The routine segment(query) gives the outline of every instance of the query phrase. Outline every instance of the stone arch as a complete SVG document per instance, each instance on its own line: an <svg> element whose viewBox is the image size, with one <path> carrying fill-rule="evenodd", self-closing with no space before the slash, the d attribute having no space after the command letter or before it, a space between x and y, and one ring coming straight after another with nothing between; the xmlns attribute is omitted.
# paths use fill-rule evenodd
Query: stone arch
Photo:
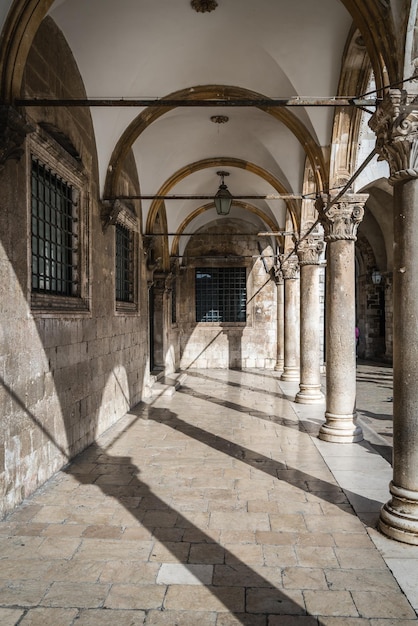
<svg viewBox="0 0 418 626"><path fill-rule="evenodd" d="M190 223L200 215L206 211L211 209L214 207L214 203L210 202L196 209L187 216L180 225L177 230L177 233L173 239L171 250L171 255L175 256L179 254L179 249L180 237ZM261 210L253 205L242 201L234 201L233 205L253 213L262 219L273 232L279 226ZM280 242L283 237L276 237L276 240Z"/></svg>
<svg viewBox="0 0 418 626"><path fill-rule="evenodd" d="M3 30L0 48L0 65L1 71L0 86L4 101L10 103L20 95L20 87L27 55L38 27L55 0L14 0L7 17ZM363 35L375 74L378 88L384 87L387 82L392 82L399 79L401 71L399 64L393 54L393 42L397 41L395 34L393 15L390 9L390 5L383 8L381 3L375 2L362 2L358 0L340 0L352 16L355 23ZM392 37L387 35L388 28L392 32ZM415 1L412 10L416 12ZM388 80L385 73L387 68Z"/></svg>
<svg viewBox="0 0 418 626"><path fill-rule="evenodd" d="M140 113L125 130L117 143L110 160L104 188L104 195L107 199L112 198L116 195L117 183L124 160L127 152L138 138L152 123L176 107L149 107ZM327 188L328 182L326 167L321 148L317 144L305 126L295 115L285 108L262 105L259 108L287 126L289 130L293 133L305 151L315 173L317 188L323 190ZM168 95L167 99L197 100L219 98L243 98L256 100L267 99L262 94L238 87L218 85L206 85L193 87L181 90Z"/></svg>
<svg viewBox="0 0 418 626"><path fill-rule="evenodd" d="M410 10L405 42L405 57L404 74L406 77L416 73L418 66L418 40L417 36L418 32L418 0L411 0L410 5Z"/></svg>
<svg viewBox="0 0 418 626"><path fill-rule="evenodd" d="M4 101L11 104L15 98L20 96L22 80L27 57L38 28L55 0L15 0L9 12L3 28L0 49L0 65L1 71L0 88Z"/></svg>
<svg viewBox="0 0 418 626"><path fill-rule="evenodd" d="M362 110L354 107L343 107L336 110L334 120L331 144L332 148L330 168L330 188L344 186L353 174L357 160L358 140L363 112ZM352 27L343 55L342 67L338 91L339 96L366 93L372 70L370 60L367 54L363 38L358 29Z"/></svg>
<svg viewBox="0 0 418 626"><path fill-rule="evenodd" d="M161 186L156 195L166 195L179 182L194 172L211 167L234 167L247 170L261 177L267 182L279 193L287 194L289 192L280 181L266 170L250 162L232 157L222 157L204 159L192 164L187 165L176 172ZM290 199L286 201L287 206L292 222L295 232L299 225L299 219L300 211L298 201ZM152 202L148 215L146 223L146 233L151 232L152 225L156 215L164 201L157 199Z"/></svg>

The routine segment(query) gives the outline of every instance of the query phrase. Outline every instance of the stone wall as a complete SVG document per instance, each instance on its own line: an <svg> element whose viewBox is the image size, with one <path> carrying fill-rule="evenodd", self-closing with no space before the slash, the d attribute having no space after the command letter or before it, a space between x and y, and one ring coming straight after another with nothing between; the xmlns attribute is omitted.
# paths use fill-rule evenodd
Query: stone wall
<svg viewBox="0 0 418 626"><path fill-rule="evenodd" d="M85 255L83 266L84 295L83 306L61 310L56 302L51 308L34 307L31 301L30 254L30 205L29 180L31 143L34 135L27 137L26 153L19 162L8 161L0 175L0 296L2 304L0 314L0 405L1 409L0 484L0 516L7 513L117 420L132 406L141 400L149 375L147 364L148 341L146 276L142 263L137 276L137 305L125 313L115 310L115 231L112 225L103 233L100 212L95 140L91 118L87 109L47 108L32 109L27 112L34 127L50 137L50 145L72 153L69 158L85 177L86 192L83 198ZM84 96L85 92L76 65L64 39L48 17L42 24L29 54L24 81L24 95L44 93L51 97ZM127 160L123 177L132 191L138 193L137 175L131 155ZM137 233L136 242L140 247L140 237Z"/></svg>
<svg viewBox="0 0 418 626"><path fill-rule="evenodd" d="M181 369L195 368L244 368L249 367L272 368L276 365L277 343L276 285L267 271L273 260L269 256L271 249L265 248L265 265L260 256L256 237L251 234L251 229L244 222L223 218L201 232L201 237L197 236L190 242L185 253L187 265L183 271L180 286L181 292L178 296L181 302L178 329L180 340L181 359L180 364ZM247 319L245 323L227 323L207 322L195 323L195 267L229 267L245 266L247 271ZM212 232L218 234L210 238Z"/></svg>

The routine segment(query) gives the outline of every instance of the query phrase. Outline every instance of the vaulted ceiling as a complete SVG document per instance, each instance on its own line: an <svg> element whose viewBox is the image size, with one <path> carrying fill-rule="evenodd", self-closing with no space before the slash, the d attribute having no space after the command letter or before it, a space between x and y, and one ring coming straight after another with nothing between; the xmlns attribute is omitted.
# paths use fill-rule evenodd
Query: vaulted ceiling
<svg viewBox="0 0 418 626"><path fill-rule="evenodd" d="M155 108L124 106L91 107L96 137L101 197L111 195L114 183L111 173L131 147L138 167L141 192L147 196L159 193L196 196L215 193L219 184L218 169L228 171L227 184L232 194L254 196L284 193L300 195L306 186L306 164L311 167L317 188L327 184L335 108L328 106L267 107L263 106L219 106L209 101L218 97L235 100L306 98L316 102L339 95L354 97L362 95L350 85L351 93L340 94L342 65L347 56L347 42L354 36L353 17L362 30L360 55L367 57L365 42L369 52L369 67L376 66L379 55L371 45L383 28L392 29L392 17L388 11L388 3L379 1L337 0L220 0L216 1L164 0L21 0L21 15L29 20L29 5L39 20L47 12L61 30L69 45L80 72L88 98L129 99L180 98L192 103L198 99L207 101L207 106L176 106ZM261 225L260 215L266 215L267 223L285 227L286 203L283 199L252 199L245 206L236 204L235 214ZM168 232L175 232L191 213L206 203L202 199L165 200ZM199 224L213 220L216 216L214 209L199 215ZM144 225L153 201L145 199L142 203ZM396 54L385 63L387 71L396 71ZM10 0L2 0L0 18L5 16ZM209 5L210 11L197 11L193 5ZM403 0L393 2L399 13ZM379 73L375 83L380 84L383 78Z"/></svg>

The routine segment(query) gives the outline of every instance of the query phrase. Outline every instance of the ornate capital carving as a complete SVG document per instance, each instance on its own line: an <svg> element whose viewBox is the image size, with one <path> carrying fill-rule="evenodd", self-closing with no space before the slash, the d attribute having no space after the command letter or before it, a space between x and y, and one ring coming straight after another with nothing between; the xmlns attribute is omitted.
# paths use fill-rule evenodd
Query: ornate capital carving
<svg viewBox="0 0 418 626"><path fill-rule="evenodd" d="M283 275L283 274L280 263L278 263L273 266L270 271L271 276L276 285L282 285L284 280Z"/></svg>
<svg viewBox="0 0 418 626"><path fill-rule="evenodd" d="M324 229L325 241L330 242L340 240L351 240L356 241L356 236L359 223L362 221L364 214L364 205L368 198L368 194L350 194L343 197L333 204L331 199L326 204L324 196L319 197L315 204L318 211L320 222Z"/></svg>
<svg viewBox="0 0 418 626"><path fill-rule="evenodd" d="M408 94L405 90L391 89L369 121L369 126L377 134L376 147L380 160L386 160L389 164L391 175L389 180L393 184L402 180L418 178L418 97L414 94Z"/></svg>
<svg viewBox="0 0 418 626"><path fill-rule="evenodd" d="M287 255L285 254L280 256L280 266L284 281L285 280L293 279L294 280L299 278L299 267L298 258L296 254Z"/></svg>
<svg viewBox="0 0 418 626"><path fill-rule="evenodd" d="M297 244L297 254L300 266L309 265L319 265L320 260L320 256L324 248L324 241L317 235L312 233L302 237Z"/></svg>
<svg viewBox="0 0 418 626"><path fill-rule="evenodd" d="M19 160L24 152L23 144L27 134L34 132L35 128L25 120L23 116L11 106L7 105L0 105L0 170L4 166L5 162L10 159Z"/></svg>

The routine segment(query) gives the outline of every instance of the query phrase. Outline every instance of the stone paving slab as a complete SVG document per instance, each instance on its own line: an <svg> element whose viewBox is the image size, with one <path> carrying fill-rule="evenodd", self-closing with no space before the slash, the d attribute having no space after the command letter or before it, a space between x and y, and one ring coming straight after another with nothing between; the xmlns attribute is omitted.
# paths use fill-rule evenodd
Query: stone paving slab
<svg viewBox="0 0 418 626"><path fill-rule="evenodd" d="M369 445L343 446L344 453L314 438L323 416L323 407L303 407L292 402L293 384L280 382L275 372L210 370L191 372L175 395L152 398L133 409L121 421L0 524L0 626L141 626L405 626L417 621L416 551L384 538L365 522L367 515L377 514L373 498L383 496L388 473L387 462ZM372 460L374 474L363 492L367 456ZM410 580L401 590L398 580ZM381 472L381 483L374 477Z"/></svg>

